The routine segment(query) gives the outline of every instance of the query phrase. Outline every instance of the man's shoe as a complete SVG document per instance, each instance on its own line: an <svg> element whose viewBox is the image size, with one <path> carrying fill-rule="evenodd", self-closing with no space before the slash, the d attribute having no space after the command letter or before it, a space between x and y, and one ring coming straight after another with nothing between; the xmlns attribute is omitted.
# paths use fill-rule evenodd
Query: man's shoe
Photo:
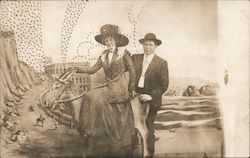
<svg viewBox="0 0 250 158"><path fill-rule="evenodd" d="M89 136L88 135L84 135L83 138L83 145L84 147L88 147L89 145Z"/></svg>
<svg viewBox="0 0 250 158"><path fill-rule="evenodd" d="M150 156L146 156L146 158L153 158L154 157L153 154L148 155Z"/></svg>

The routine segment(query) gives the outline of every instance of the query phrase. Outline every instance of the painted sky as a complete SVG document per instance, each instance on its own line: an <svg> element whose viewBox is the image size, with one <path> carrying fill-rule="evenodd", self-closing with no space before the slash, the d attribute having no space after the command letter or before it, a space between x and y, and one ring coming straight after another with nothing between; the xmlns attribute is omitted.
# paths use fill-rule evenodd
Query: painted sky
<svg viewBox="0 0 250 158"><path fill-rule="evenodd" d="M90 1L83 10L80 17L72 29L73 29L67 52L67 61L88 61L93 58L99 56L103 47L94 41L94 36L98 33L101 26L105 24L114 24L119 26L124 34L128 35L130 42L126 48L132 53L138 53L136 50L142 53L142 47L137 40L143 38L146 33L150 32L155 33L158 38L162 40L162 45L157 48L157 54L168 61L169 67L170 75L176 77L193 77L206 79L211 81L215 81L216 69L218 52L217 51L218 26L217 5L216 1L201 1L197 0L159 1L117 1L107 0L105 1ZM65 16L67 7L69 3L68 1L42 1L42 17L43 39L43 47L44 51L47 56L52 56L54 62L62 62L61 49L62 27ZM129 22L128 14L137 15L146 3L148 3L144 8L140 17L136 18L137 25L135 34L136 44L134 46L133 31L133 24ZM91 44L86 43L80 44L84 41L92 42L95 45L90 50ZM77 51L81 55L86 57L79 58L72 60L77 55ZM93 63L94 59L89 62Z"/></svg>

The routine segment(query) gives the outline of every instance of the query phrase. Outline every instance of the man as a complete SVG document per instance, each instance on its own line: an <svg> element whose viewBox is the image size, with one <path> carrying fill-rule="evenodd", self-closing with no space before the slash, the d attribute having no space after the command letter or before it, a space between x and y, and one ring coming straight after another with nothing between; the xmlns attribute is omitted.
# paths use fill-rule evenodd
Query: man
<svg viewBox="0 0 250 158"><path fill-rule="evenodd" d="M132 56L132 59L136 73L136 84L135 91L140 94L139 100L144 103L148 102L150 104L150 108L148 116L146 120L146 124L149 131L149 147L150 157L153 157L154 153L155 136L154 133L154 121L157 115L157 111L161 109L162 94L167 90L169 82L168 70L168 66L167 61L161 58L155 54L156 48L163 42L156 38L155 34L149 33L145 35L144 39L140 39L139 41L143 46L144 54L136 54Z"/></svg>

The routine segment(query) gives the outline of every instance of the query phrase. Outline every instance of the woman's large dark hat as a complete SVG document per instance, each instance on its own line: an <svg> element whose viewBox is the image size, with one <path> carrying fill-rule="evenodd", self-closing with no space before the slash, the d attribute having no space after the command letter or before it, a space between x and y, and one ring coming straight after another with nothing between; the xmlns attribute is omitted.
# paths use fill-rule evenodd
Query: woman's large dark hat
<svg viewBox="0 0 250 158"><path fill-rule="evenodd" d="M155 34L151 33L147 33L144 38L139 40L140 43L143 44L145 40L146 41L154 41L157 46L161 45L162 41L156 38Z"/></svg>
<svg viewBox="0 0 250 158"><path fill-rule="evenodd" d="M105 37L111 36L115 38L116 42L116 46L119 47L125 46L129 43L129 39L125 36L121 34L120 33L119 27L115 25L107 24L103 26L102 26L100 30L100 34L95 36L95 40L99 43L103 45L105 45L104 41Z"/></svg>

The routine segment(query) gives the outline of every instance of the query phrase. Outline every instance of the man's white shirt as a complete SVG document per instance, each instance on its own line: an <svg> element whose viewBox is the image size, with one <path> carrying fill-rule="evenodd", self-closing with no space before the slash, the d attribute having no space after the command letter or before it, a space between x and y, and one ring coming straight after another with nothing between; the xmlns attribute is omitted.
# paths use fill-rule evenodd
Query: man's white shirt
<svg viewBox="0 0 250 158"><path fill-rule="evenodd" d="M143 61L142 70L140 78L138 83L138 87L143 88L144 88L145 76L147 70L149 66L152 61L153 58L155 54L153 53L154 54L146 55L144 53Z"/></svg>

